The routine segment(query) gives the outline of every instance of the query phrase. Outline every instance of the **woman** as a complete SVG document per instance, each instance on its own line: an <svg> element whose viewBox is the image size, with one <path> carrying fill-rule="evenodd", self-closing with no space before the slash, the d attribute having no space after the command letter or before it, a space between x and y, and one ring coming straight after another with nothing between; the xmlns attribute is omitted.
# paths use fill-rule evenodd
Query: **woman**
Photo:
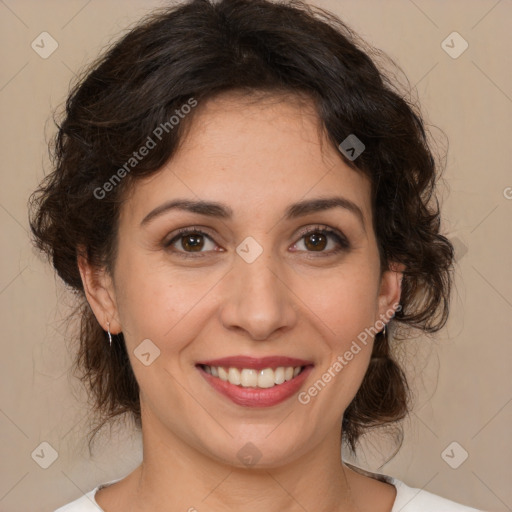
<svg viewBox="0 0 512 512"><path fill-rule="evenodd" d="M159 12L139 24L108 51L71 93L55 143L55 169L33 196L31 226L38 246L49 254L60 277L84 299L77 366L95 399L100 426L127 412L142 431L143 461L131 474L95 489L58 511L254 511L467 511L476 510L410 487L395 478L365 472L340 460L342 440L354 453L361 435L375 426L393 425L406 416L410 406L406 378L393 356L393 340L415 328L431 334L444 326L448 313L453 247L440 232L440 216L434 190L438 172L419 114L369 58L370 50L336 17L299 3L278 4L260 0L193 0Z"/></svg>

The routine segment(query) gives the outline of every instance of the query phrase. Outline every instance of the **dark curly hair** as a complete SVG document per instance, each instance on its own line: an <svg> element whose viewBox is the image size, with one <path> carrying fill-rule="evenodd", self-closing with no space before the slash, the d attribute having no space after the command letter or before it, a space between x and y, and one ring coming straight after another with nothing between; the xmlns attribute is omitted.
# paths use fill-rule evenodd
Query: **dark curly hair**
<svg viewBox="0 0 512 512"><path fill-rule="evenodd" d="M306 96L312 100L330 141L336 147L351 133L364 142L365 150L354 162L338 152L347 164L371 180L373 224L379 248L381 271L388 269L391 261L405 264L400 307L390 323L394 341L413 328L428 334L436 332L446 323L452 282L453 246L440 232L439 201L435 193L441 169L419 109L407 91L401 92L397 77L380 69L380 61L393 62L369 46L333 14L295 0L277 3L265 0L188 0L177 5L153 12L114 44L90 67L71 91L51 149L53 169L30 198L30 223L36 246L49 256L58 274L80 297L80 344L74 365L90 394L97 423L88 445L102 426L128 412L140 429L141 423L138 385L130 364L123 337L109 348L105 333L87 304L76 258L81 249L92 264L112 270L116 255L116 235L122 199L135 181L158 171L173 155L194 115L194 109L171 130L168 120L193 98L200 104L226 91L239 91L249 96L257 92ZM389 333L376 335L370 364L359 391L343 415L342 433L353 453L362 434L377 426L398 426L411 407L410 392L404 372L399 365ZM165 126L159 143L105 194L109 181L145 142L158 126Z"/></svg>

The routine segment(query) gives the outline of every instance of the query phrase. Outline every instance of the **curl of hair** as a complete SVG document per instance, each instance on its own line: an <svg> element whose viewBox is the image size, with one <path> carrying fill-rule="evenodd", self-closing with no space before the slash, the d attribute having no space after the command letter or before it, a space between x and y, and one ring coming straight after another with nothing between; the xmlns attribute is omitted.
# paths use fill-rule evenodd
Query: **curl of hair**
<svg viewBox="0 0 512 512"><path fill-rule="evenodd" d="M76 257L81 250L92 264L112 270L116 255L116 237L119 214L126 193L137 179L158 171L174 154L194 116L194 109L174 128L164 132L159 143L101 200L95 195L132 156L162 124L193 97L200 104L226 91L241 91L248 96L259 92L311 97L331 143L336 146L352 133L365 143L365 151L353 162L340 155L350 167L370 178L372 190L373 224L377 239L382 272L393 262L405 264L400 309L390 323L433 333L444 325L448 314L453 246L440 232L440 213L435 191L439 167L434 158L419 109L398 89L397 80L380 71L376 63L383 55L360 40L341 20L327 12L298 1L275 3L264 0L189 0L179 5L154 12L112 45L83 75L68 96L62 121L51 147L53 169L30 198L30 222L35 244L49 256L59 276L82 298L80 344L75 364L94 399L98 427L127 412L140 424L139 388L128 359L122 333L110 351L104 333L86 302ZM390 353L388 339L377 334L373 350L383 354L371 361L360 390L344 414L342 432L353 451L363 431L402 419L409 409L406 377Z"/></svg>

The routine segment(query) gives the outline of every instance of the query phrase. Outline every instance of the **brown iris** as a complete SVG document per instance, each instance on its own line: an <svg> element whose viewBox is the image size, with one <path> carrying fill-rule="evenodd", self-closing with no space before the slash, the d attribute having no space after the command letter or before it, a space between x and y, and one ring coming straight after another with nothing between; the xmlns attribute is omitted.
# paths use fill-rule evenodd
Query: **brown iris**
<svg viewBox="0 0 512 512"><path fill-rule="evenodd" d="M327 239L326 235L318 232L309 234L305 238L305 246L310 250L317 251L321 251L326 248L327 243Z"/></svg>
<svg viewBox="0 0 512 512"><path fill-rule="evenodd" d="M188 234L183 236L181 240L181 245L186 251L195 252L199 251L203 248L204 244L204 236L200 234Z"/></svg>

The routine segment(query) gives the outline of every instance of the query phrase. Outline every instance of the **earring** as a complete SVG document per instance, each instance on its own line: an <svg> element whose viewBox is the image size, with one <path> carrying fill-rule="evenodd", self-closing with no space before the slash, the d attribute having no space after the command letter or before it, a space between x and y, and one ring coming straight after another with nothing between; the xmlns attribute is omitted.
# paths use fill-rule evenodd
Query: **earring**
<svg viewBox="0 0 512 512"><path fill-rule="evenodd" d="M110 345L111 348L112 345L112 337L110 331L110 324L111 323L107 322L108 330L108 337Z"/></svg>
<svg viewBox="0 0 512 512"><path fill-rule="evenodd" d="M381 332L382 336L384 337L386 334L387 323L386 325L385 323L383 330Z"/></svg>

